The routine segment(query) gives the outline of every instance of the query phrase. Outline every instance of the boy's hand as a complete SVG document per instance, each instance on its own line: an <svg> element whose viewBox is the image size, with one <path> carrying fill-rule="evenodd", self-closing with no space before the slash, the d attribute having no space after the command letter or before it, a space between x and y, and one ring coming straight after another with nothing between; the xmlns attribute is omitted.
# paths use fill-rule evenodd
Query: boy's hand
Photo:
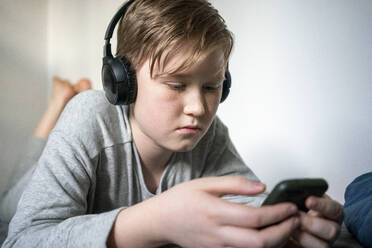
<svg viewBox="0 0 372 248"><path fill-rule="evenodd" d="M296 241L303 247L328 247L335 241L338 236L340 232L340 226L343 220L343 206L326 195L321 198L312 196L307 199L305 204L308 209L311 209L307 213L301 212L300 216L301 220L301 227L293 236Z"/></svg>
<svg viewBox="0 0 372 248"><path fill-rule="evenodd" d="M283 245L287 242L293 231L299 227L299 218L293 216L299 212L294 204L289 203L285 203L257 208L235 203L229 202L220 198L224 194L255 195L261 193L265 188L263 184L250 181L242 177L232 176L226 176L224 177L214 177L197 179L180 184L157 196L150 200L153 209L159 218L156 222L161 223L162 234L164 234L167 242L177 244L185 248L206 247L211 247L215 248L222 247L279 247Z"/></svg>

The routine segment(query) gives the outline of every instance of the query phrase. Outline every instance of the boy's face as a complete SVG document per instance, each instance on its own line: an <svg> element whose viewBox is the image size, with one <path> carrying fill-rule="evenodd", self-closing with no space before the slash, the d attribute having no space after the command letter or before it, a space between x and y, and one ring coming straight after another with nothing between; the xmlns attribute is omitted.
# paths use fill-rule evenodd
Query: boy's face
<svg viewBox="0 0 372 248"><path fill-rule="evenodd" d="M137 77L138 89L136 101L132 106L130 120L136 144L145 144L161 151L189 151L194 148L206 132L214 119L221 98L224 75L225 71L222 68L224 61L223 50L218 48L213 50L186 70L179 71L171 75L163 73L155 66L152 78L150 74L150 60L146 60L136 71ZM170 58L164 67L164 71L172 71L180 65L188 56L189 49L186 45L178 54Z"/></svg>

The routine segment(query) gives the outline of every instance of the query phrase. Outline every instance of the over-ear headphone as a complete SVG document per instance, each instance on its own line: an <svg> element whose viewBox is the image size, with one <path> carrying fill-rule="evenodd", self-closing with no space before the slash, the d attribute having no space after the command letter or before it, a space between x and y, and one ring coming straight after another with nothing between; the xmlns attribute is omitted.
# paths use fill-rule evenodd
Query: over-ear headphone
<svg viewBox="0 0 372 248"><path fill-rule="evenodd" d="M128 105L135 102L137 91L136 73L131 67L129 60L123 56L114 57L112 54L110 40L111 39L116 25L122 16L124 16L130 4L134 3L134 0L130 0L119 9L110 22L107 28L105 36L105 43L103 51L103 64L101 74L103 86L106 97L111 104L118 105ZM225 73L225 79L223 83L223 88L220 102L223 102L227 97L230 91L231 85L231 75L227 67Z"/></svg>

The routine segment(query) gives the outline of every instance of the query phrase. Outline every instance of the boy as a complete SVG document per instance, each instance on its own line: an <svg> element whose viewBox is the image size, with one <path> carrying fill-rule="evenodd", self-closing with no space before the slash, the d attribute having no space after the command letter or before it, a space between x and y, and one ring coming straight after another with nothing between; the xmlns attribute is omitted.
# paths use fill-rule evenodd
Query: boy
<svg viewBox="0 0 372 248"><path fill-rule="evenodd" d="M291 236L304 246L324 246L337 236L338 222L342 220L342 206L327 198L309 198L306 205L312 210L309 214L299 213L295 206L289 203L259 208L255 207L261 202L264 186L244 164L231 142L226 128L215 115L221 98L225 70L233 43L232 37L218 13L209 3L203 0L136 0L129 7L118 29L118 56L124 56L129 60L137 78L137 95L132 105L114 106L108 103L102 92L90 91L81 94L70 101L50 136L32 179L21 200L17 212L10 225L9 234L4 247L134 247L156 247L173 244L183 247L276 247L286 244ZM225 200L247 203L251 206L230 202Z"/></svg>

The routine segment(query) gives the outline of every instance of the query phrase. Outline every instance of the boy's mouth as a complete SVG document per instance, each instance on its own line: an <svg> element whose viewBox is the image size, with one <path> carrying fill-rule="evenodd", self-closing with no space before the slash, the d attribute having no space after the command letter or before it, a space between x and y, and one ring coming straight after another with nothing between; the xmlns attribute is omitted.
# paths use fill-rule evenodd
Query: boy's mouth
<svg viewBox="0 0 372 248"><path fill-rule="evenodd" d="M180 128L177 129L177 131L183 134L197 134L195 133L201 132L202 129L199 126L195 125L187 125L189 126L184 126Z"/></svg>

